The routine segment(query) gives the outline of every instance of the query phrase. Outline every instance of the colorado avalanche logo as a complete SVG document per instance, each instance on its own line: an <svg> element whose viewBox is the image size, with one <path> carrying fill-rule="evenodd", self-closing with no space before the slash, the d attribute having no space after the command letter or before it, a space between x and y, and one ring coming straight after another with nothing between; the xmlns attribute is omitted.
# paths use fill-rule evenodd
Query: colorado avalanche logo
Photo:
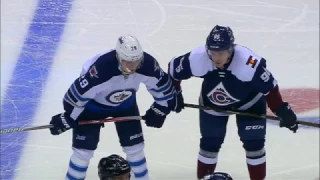
<svg viewBox="0 0 320 180"><path fill-rule="evenodd" d="M130 89L128 91L128 89L126 90L120 90L110 93L106 98L107 101L112 103L115 104L119 104L123 102L131 97L135 94L135 91Z"/></svg>
<svg viewBox="0 0 320 180"><path fill-rule="evenodd" d="M219 106L226 106L233 103L239 102L239 100L231 96L228 92L223 85L222 81L221 83L218 84L212 91L207 94L207 96L212 103Z"/></svg>

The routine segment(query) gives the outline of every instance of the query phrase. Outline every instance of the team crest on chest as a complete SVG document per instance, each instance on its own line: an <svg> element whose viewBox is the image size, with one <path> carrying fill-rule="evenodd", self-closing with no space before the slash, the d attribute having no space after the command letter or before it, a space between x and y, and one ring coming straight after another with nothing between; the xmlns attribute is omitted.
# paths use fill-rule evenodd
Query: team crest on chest
<svg viewBox="0 0 320 180"><path fill-rule="evenodd" d="M214 89L207 94L207 96L212 103L219 106L226 106L234 103L239 102L239 100L231 96L224 86L222 82L220 82Z"/></svg>
<svg viewBox="0 0 320 180"><path fill-rule="evenodd" d="M110 93L111 94L107 96L106 99L108 101L115 104L119 104L133 96L135 92L133 91L135 90L128 89L130 90L126 89L128 90L120 90Z"/></svg>

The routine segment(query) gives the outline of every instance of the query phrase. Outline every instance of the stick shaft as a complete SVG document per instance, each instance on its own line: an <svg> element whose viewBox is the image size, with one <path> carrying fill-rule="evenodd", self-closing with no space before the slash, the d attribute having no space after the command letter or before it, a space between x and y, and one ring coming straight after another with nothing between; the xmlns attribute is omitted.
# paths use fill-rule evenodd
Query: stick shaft
<svg viewBox="0 0 320 180"><path fill-rule="evenodd" d="M17 132L21 132L34 130L47 129L52 127L54 126L50 124L50 125L37 126L31 127L24 127L16 128L2 129L0 130L0 134L12 133Z"/></svg>
<svg viewBox="0 0 320 180"><path fill-rule="evenodd" d="M265 118L271 120L280 121L281 119L281 118L274 116L272 116L264 114L255 114L251 113L243 112L228 110L224 110L216 108L206 106L202 106L198 105L185 103L185 107L192 108L200 109L205 110L212 110L218 112L233 114L243 115L252 117L261 118ZM297 123L302 125L314 127L320 128L320 124L310 122L302 121L297 121Z"/></svg>
<svg viewBox="0 0 320 180"><path fill-rule="evenodd" d="M126 117L120 117L110 118L98 120L91 120L83 121L79 121L79 125L95 124L100 124L110 122L128 121L131 120L142 120L142 117L140 116L130 116Z"/></svg>
<svg viewBox="0 0 320 180"><path fill-rule="evenodd" d="M79 125L99 124L110 122L128 121L131 120L142 120L142 117L140 116L129 116L127 117L123 117L109 118L97 120L91 120L83 121L79 121ZM0 130L0 134L5 134L9 133L22 132L35 130L46 129L52 128L54 126L51 124L47 125L38 126L30 127L24 127L16 128L2 129Z"/></svg>

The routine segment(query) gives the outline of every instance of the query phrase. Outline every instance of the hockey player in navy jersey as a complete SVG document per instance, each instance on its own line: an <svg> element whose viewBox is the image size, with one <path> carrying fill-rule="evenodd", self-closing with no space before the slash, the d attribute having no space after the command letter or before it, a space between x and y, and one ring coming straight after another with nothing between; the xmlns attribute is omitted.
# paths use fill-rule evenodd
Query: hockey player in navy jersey
<svg viewBox="0 0 320 180"><path fill-rule="evenodd" d="M179 93L178 97L179 107L183 109L183 98L181 92L180 81L188 79L193 76L203 78L201 93L198 104L221 109L241 111L258 114L265 114L267 105L275 114L281 118L280 126L285 127L296 133L298 128L296 115L292 110L287 102L283 102L276 79L273 76L267 69L265 59L244 46L234 44L234 38L232 30L228 27L216 25L212 30L208 36L206 41L206 45L198 47L187 53L178 57L173 58L169 64L169 73L173 79L176 89ZM216 165L219 151L224 141L229 114L220 113L210 110L200 110L200 130L201 134L199 155L198 160L197 175L199 179L210 173L214 172ZM266 176L266 158L265 147L266 119L238 115L236 116L239 135L246 153L247 165L251 180L263 180Z"/></svg>
<svg viewBox="0 0 320 180"><path fill-rule="evenodd" d="M131 35L122 36L117 40L116 49L103 54L99 54L86 62L83 66L81 76L75 80L64 96L63 102L64 112L53 116L50 122L53 126L50 130L52 135L58 135L73 127L73 132L72 145L73 153L70 160L69 167L67 172L66 179L73 180L80 180L85 179L87 169L90 161L98 144L101 124L84 125L78 126L77 122L83 120L95 120L110 117L139 116L139 112L136 100L136 96L140 83L145 84L148 90L155 100L143 117L147 126L158 128L162 127L166 117L171 111L177 111L175 89L172 84L171 78L159 66L158 62L150 55L142 50L142 48L137 38ZM140 121L125 121L115 123L118 136L122 147L127 159L131 166L135 179L148 179L148 172L144 150L144 140Z"/></svg>

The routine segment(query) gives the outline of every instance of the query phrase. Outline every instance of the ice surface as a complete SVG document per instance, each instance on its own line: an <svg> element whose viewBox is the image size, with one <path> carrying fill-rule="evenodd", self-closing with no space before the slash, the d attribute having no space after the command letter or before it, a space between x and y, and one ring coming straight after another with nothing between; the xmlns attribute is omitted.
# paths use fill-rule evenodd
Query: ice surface
<svg viewBox="0 0 320 180"><path fill-rule="evenodd" d="M15 1L1 0L1 103L11 105L1 109L1 129L19 125L27 126L47 124L52 115L62 112L62 99L65 92L74 79L80 74L82 63L99 52L114 48L117 37L122 34L131 33L137 35L146 51L154 55L164 69L172 57L189 51L196 46L204 44L206 36L215 24L228 25L233 29L237 43L247 46L267 59L268 67L277 79L282 89L287 89L285 98L294 103L299 111L299 118L319 118L319 46L319 0L300 1L296 0L263 0L259 1L247 0L238 1L186 0L80 0L74 1L66 22L58 21L54 23L64 25L64 30L49 65L42 47L25 52L29 60L30 72L25 66L18 77L13 74L22 47L30 33L28 29L33 21L35 10L39 10L38 1L32 0ZM64 179L71 153L71 131L58 136L51 136L48 130L41 130L28 133L1 135L1 179L7 180L12 179L23 180ZM199 147L198 110L187 109L179 114L171 114L162 129L144 128L147 161L151 178L157 180L196 179L196 164ZM268 180L312 180L319 179L319 129L305 128L294 134L286 129L280 129L271 122L267 129L267 141L266 146L267 154ZM248 180L248 175L245 160L245 154L238 136L234 117L230 117L227 136L220 153L217 170L227 172L237 180ZM114 153L124 155L119 145L114 126L111 122L102 130L100 144L88 169L87 179L97 179L97 163L101 157ZM183 83L185 102L197 103L201 79L192 79ZM142 85L138 95L139 111L144 112L153 101ZM37 44L48 42L57 43L45 32L38 32ZM12 77L26 78L30 81L11 81ZM40 73L47 73L32 79L33 71ZM52 23L45 17L38 25ZM27 88L27 95L32 94L38 98L27 97L22 94ZM14 93L8 93L11 87L18 87ZM50 16L61 16L61 12ZM50 1L39 0L42 4Z"/></svg>

